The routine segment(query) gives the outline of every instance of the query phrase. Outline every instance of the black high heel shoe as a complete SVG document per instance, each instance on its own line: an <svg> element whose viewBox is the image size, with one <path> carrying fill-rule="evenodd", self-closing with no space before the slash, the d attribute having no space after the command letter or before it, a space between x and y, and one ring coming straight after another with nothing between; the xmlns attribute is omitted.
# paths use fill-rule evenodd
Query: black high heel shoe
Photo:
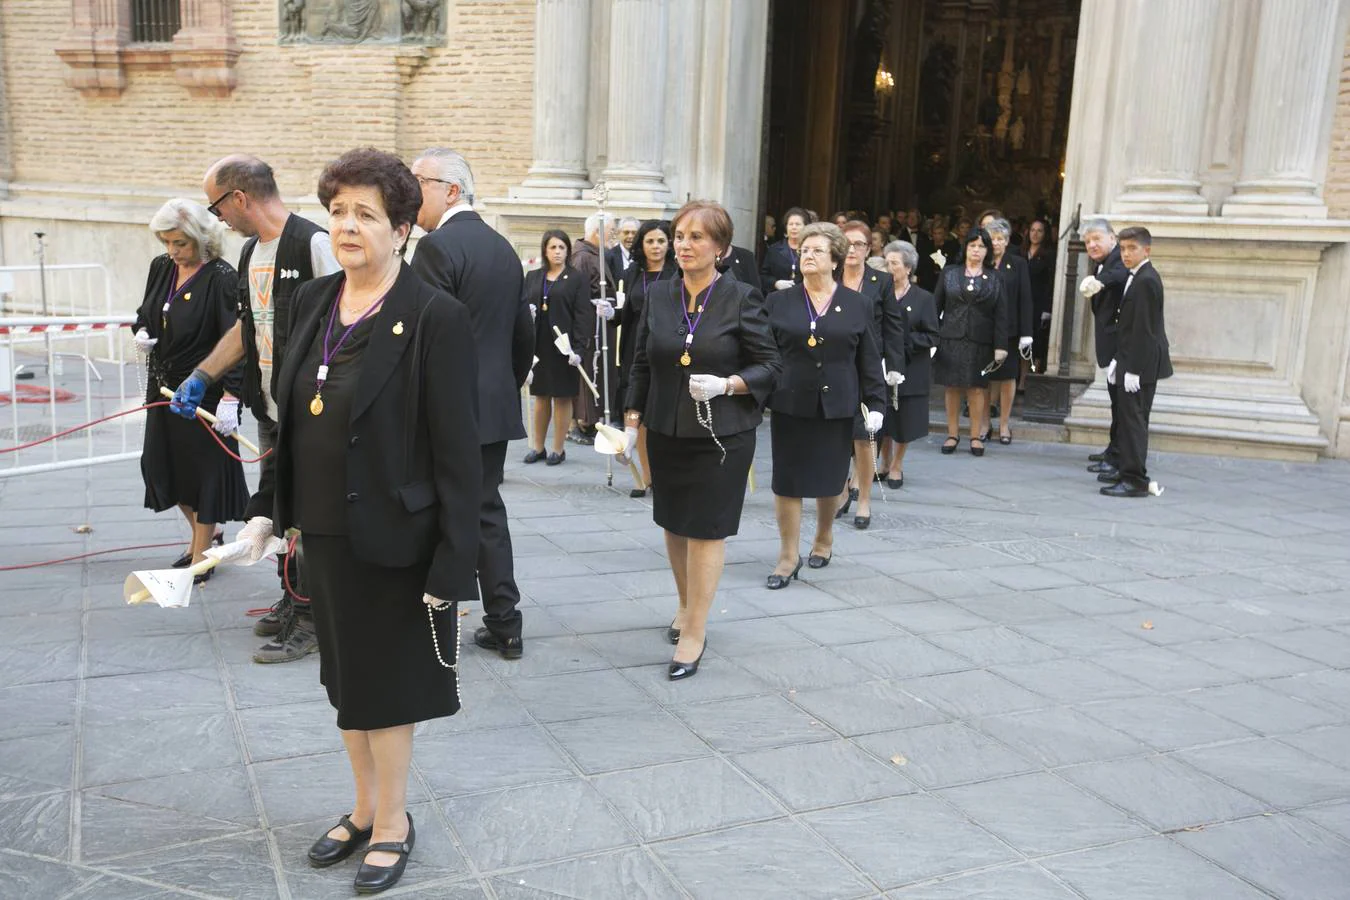
<svg viewBox="0 0 1350 900"><path fill-rule="evenodd" d="M523 459L523 464L532 464L546 460L548 455L545 451L530 449Z"/></svg>
<svg viewBox="0 0 1350 900"><path fill-rule="evenodd" d="M949 455L955 452L961 442L959 437L948 436L945 440L941 447L941 453L945 455Z"/></svg>
<svg viewBox="0 0 1350 900"><path fill-rule="evenodd" d="M784 576L779 575L775 573L768 575L766 581L766 588L772 590L777 590L782 589L788 586L792 580L799 578L799 573L804 561L800 554L797 563L791 574Z"/></svg>
<svg viewBox="0 0 1350 900"><path fill-rule="evenodd" d="M676 627L675 627L673 620L672 623L668 628L666 634L668 641L673 645L678 644L681 634L681 629Z"/></svg>
<svg viewBox="0 0 1350 900"><path fill-rule="evenodd" d="M377 866L362 862L354 879L355 890L360 894L373 894L389 889L399 881L406 867L409 856L415 844L415 832L411 815L406 813L408 820L408 835L402 842L382 842L367 845L366 852L389 852L398 854L399 858L392 866Z"/></svg>
<svg viewBox="0 0 1350 900"><path fill-rule="evenodd" d="M669 666L668 675L670 681L685 679L697 673L702 658L706 650L707 643L706 639L698 657L692 662L681 662L673 659Z"/></svg>
<svg viewBox="0 0 1350 900"><path fill-rule="evenodd" d="M848 497L844 504L837 510L834 518L838 519L844 517L848 512L853 502L858 500L859 496L859 489L851 487L848 491Z"/></svg>
<svg viewBox="0 0 1350 900"><path fill-rule="evenodd" d="M826 557L813 554L808 557L808 566L813 569L822 569L829 565L833 555Z"/></svg>
<svg viewBox="0 0 1350 900"><path fill-rule="evenodd" d="M172 568L185 568L191 565L192 561L192 555L190 551L181 556L172 564ZM224 546L224 532L220 531L215 533L211 542L217 546Z"/></svg>
<svg viewBox="0 0 1350 900"><path fill-rule="evenodd" d="M330 837L325 833L312 845L308 852L310 865L317 868L328 867L349 857L361 843L369 839L373 828L357 829L348 815L342 815L337 827L345 828L349 835L347 839L341 840Z"/></svg>

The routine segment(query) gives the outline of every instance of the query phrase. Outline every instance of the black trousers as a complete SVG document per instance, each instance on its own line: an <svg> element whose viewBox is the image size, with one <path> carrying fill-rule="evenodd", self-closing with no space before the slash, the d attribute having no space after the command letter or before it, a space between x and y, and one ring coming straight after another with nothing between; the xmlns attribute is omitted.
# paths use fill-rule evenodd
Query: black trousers
<svg viewBox="0 0 1350 900"><path fill-rule="evenodd" d="M1104 457L1103 461L1119 467L1120 463L1119 424L1121 415L1119 409L1119 399L1124 393L1119 384L1119 380L1123 377L1123 373L1117 373L1117 384L1108 383L1107 387L1110 402L1111 414L1111 419L1108 444L1104 452Z"/></svg>
<svg viewBox="0 0 1350 900"><path fill-rule="evenodd" d="M302 550L298 541L295 550L284 556L278 556L277 573L283 592L287 590L287 574L294 596L307 597L301 578ZM258 419L259 445L264 454L268 454L275 450L278 426L269 420ZM275 469L274 456L269 455L261 464L259 492L275 483ZM295 601L307 606L306 601ZM270 509L266 515L272 515Z"/></svg>
<svg viewBox="0 0 1350 900"><path fill-rule="evenodd" d="M520 597L514 577L512 548L506 511L500 490L508 442L502 441L481 446L483 479L480 512L480 542L477 566L484 625L500 638L520 637L522 618L518 608Z"/></svg>
<svg viewBox="0 0 1350 900"><path fill-rule="evenodd" d="M1134 488L1147 488L1149 481L1146 467L1149 421L1156 389L1156 383L1141 384L1139 392L1129 393L1120 388L1113 420L1113 429L1116 433L1115 441L1119 454L1118 467L1124 483Z"/></svg>

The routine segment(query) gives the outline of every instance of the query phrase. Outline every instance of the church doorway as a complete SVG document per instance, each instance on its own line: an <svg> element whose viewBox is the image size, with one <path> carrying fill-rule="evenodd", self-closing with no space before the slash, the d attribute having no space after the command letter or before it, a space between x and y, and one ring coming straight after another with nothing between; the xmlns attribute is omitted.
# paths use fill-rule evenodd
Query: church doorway
<svg viewBox="0 0 1350 900"><path fill-rule="evenodd" d="M804 206L824 218L837 211L859 211L874 221L879 212L919 207L925 217L973 218L985 208L998 207L1014 221L1045 214L1053 221L1059 210L1081 0L772 0L764 162L761 183L762 211L779 219L787 207Z"/></svg>

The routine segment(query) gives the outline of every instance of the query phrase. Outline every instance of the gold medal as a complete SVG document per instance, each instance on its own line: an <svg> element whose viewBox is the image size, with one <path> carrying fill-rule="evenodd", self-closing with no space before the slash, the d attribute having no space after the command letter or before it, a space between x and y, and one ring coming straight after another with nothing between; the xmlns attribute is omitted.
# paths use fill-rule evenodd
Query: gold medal
<svg viewBox="0 0 1350 900"><path fill-rule="evenodd" d="M397 336L398 335L402 335L404 331L404 327L402 322L398 320L395 324L392 329L392 333Z"/></svg>
<svg viewBox="0 0 1350 900"><path fill-rule="evenodd" d="M547 312L549 308L547 303L544 303L541 308L543 312L544 311Z"/></svg>
<svg viewBox="0 0 1350 900"><path fill-rule="evenodd" d="M183 299L186 301L190 301L191 299L191 292L188 292L183 295Z"/></svg>
<svg viewBox="0 0 1350 900"><path fill-rule="evenodd" d="M316 393L315 397L311 401L309 405L309 410L313 416L318 416L323 412L324 404L320 394Z"/></svg>
<svg viewBox="0 0 1350 900"><path fill-rule="evenodd" d="M817 345L817 341L814 335L813 335L808 338L807 345L810 347L814 347Z"/></svg>
<svg viewBox="0 0 1350 900"><path fill-rule="evenodd" d="M690 354L686 350L682 355L679 360L680 364L686 367L690 366L692 361Z"/></svg>

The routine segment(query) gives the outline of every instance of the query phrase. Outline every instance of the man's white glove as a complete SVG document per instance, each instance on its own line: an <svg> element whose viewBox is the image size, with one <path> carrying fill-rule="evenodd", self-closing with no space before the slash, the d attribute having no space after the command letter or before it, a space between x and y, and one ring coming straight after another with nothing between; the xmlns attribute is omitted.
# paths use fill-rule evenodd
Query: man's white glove
<svg viewBox="0 0 1350 900"><path fill-rule="evenodd" d="M1140 376L1132 373L1126 372L1123 378L1123 384L1124 390L1128 393L1137 393L1140 389Z"/></svg>
<svg viewBox="0 0 1350 900"><path fill-rule="evenodd" d="M1108 365L1106 371L1106 379L1109 385L1115 385L1116 381L1116 370L1117 364L1115 359L1112 359Z"/></svg>
<svg viewBox="0 0 1350 900"><path fill-rule="evenodd" d="M905 383L905 374L891 370L886 372L885 377L885 381L888 386L894 387Z"/></svg>
<svg viewBox="0 0 1350 900"><path fill-rule="evenodd" d="M774 286L776 290L784 290L793 287L795 283L793 280L787 279L780 279L775 282Z"/></svg>
<svg viewBox="0 0 1350 900"><path fill-rule="evenodd" d="M219 434L227 436L239 430L239 401L234 398L222 398L218 403L215 413L216 421L212 426Z"/></svg>
<svg viewBox="0 0 1350 900"><path fill-rule="evenodd" d="M727 393L729 379L718 376L703 374L690 375L689 384L689 392L692 398L696 401L702 402Z"/></svg>
<svg viewBox="0 0 1350 900"><path fill-rule="evenodd" d="M627 425L624 430L625 440L624 450L618 456L619 460L626 464L635 458L636 447L638 439L638 427L633 425Z"/></svg>
<svg viewBox="0 0 1350 900"><path fill-rule="evenodd" d="M1028 350L1032 347L1034 342L1032 337L1028 336L1024 336L1019 339L1018 347L1020 352Z"/></svg>
<svg viewBox="0 0 1350 900"><path fill-rule="evenodd" d="M866 429L871 435L875 435L880 432L884 424L884 414L881 412L868 410L866 417Z"/></svg>
<svg viewBox="0 0 1350 900"><path fill-rule="evenodd" d="M591 301L596 308L597 314L606 321L613 319L615 312L613 304L607 299L594 298Z"/></svg>
<svg viewBox="0 0 1350 900"><path fill-rule="evenodd" d="M158 339L150 338L147 330L142 328L133 335L133 341L138 351L144 354L148 354L153 347L157 344Z"/></svg>
<svg viewBox="0 0 1350 900"><path fill-rule="evenodd" d="M1040 316L1040 324L1045 325L1051 321L1052 315L1050 312L1042 312Z"/></svg>
<svg viewBox="0 0 1350 900"><path fill-rule="evenodd" d="M268 546L274 536L273 523L269 517L258 516L250 519L235 536L235 542L246 541L250 544L249 558L254 562L261 560L268 553Z"/></svg>
<svg viewBox="0 0 1350 900"><path fill-rule="evenodd" d="M580 356L574 352L568 355L568 364L574 367L580 367L582 361Z"/></svg>
<svg viewBox="0 0 1350 900"><path fill-rule="evenodd" d="M1089 298L1093 296L1102 290L1104 286L1102 282L1092 275L1087 275L1080 283L1079 290L1082 295Z"/></svg>

